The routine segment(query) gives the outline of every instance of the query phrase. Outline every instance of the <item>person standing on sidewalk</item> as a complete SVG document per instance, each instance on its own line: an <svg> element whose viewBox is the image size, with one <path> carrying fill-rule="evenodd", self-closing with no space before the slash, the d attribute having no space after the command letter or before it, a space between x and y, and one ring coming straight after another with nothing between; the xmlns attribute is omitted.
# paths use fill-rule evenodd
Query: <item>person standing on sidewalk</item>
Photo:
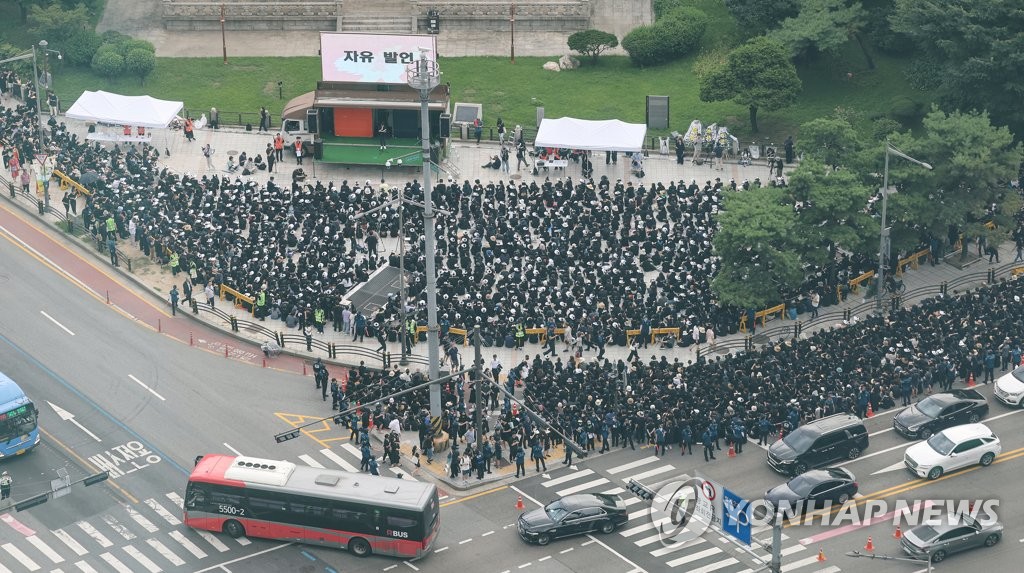
<svg viewBox="0 0 1024 573"><path fill-rule="evenodd" d="M284 139L281 134L282 133L277 133L273 141L274 149L277 161L282 163L283 159Z"/></svg>
<svg viewBox="0 0 1024 573"><path fill-rule="evenodd" d="M214 151L209 143L202 147L202 151L203 155L206 160L208 170L215 170L213 162L213 157Z"/></svg>
<svg viewBox="0 0 1024 573"><path fill-rule="evenodd" d="M172 312L172 316L176 316L176 311L179 301L179 293L176 285L172 285L169 295L169 301L171 306Z"/></svg>
<svg viewBox="0 0 1024 573"><path fill-rule="evenodd" d="M13 479L6 470L0 474L0 500L6 500L10 498L11 491L13 483Z"/></svg>

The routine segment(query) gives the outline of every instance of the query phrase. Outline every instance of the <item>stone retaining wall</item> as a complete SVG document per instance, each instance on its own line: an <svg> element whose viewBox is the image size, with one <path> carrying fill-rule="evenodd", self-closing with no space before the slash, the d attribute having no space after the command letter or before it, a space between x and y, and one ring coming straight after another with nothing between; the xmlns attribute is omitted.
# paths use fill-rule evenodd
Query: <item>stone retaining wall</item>
<svg viewBox="0 0 1024 573"><path fill-rule="evenodd" d="M481 1L477 2L433 0L416 1L414 5L418 6L417 15L419 33L427 33L427 10L436 9L440 15L440 27L445 30L508 31L510 26L509 19L510 11L508 3ZM590 24L592 10L590 0L564 0L547 2L515 2L515 26L517 31L568 31L573 32L587 29Z"/></svg>
<svg viewBox="0 0 1024 573"><path fill-rule="evenodd" d="M336 30L342 2L337 0L323 1L305 1L283 2L279 0L227 0L215 2L206 2L191 0L162 0L162 21L167 30L211 30L220 29L221 7L223 3L225 16L225 29L233 30Z"/></svg>

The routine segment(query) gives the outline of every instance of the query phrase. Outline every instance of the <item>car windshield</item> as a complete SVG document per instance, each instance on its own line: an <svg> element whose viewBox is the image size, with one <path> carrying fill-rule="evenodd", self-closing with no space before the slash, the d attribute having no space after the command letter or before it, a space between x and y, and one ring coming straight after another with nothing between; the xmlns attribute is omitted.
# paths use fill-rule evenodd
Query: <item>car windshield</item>
<svg viewBox="0 0 1024 573"><path fill-rule="evenodd" d="M796 452L801 453L809 449L815 439L813 434L803 428L798 428L782 439L784 443Z"/></svg>
<svg viewBox="0 0 1024 573"><path fill-rule="evenodd" d="M547 515L553 521L557 521L568 512L562 505L560 501L555 501L557 502L553 502L544 508Z"/></svg>
<svg viewBox="0 0 1024 573"><path fill-rule="evenodd" d="M915 534L923 541L929 541L937 536L938 532L932 527L928 525L924 525L919 528L915 530Z"/></svg>
<svg viewBox="0 0 1024 573"><path fill-rule="evenodd" d="M943 433L939 433L932 436L927 442L932 449L938 453L944 456L948 455L956 445L956 444L947 438Z"/></svg>
<svg viewBox="0 0 1024 573"><path fill-rule="evenodd" d="M1016 368L1012 373L1015 378L1019 381L1024 382L1024 368Z"/></svg>
<svg viewBox="0 0 1024 573"><path fill-rule="evenodd" d="M794 493L800 496L806 496L816 484L814 480L810 479L804 475L800 475L789 481L787 485Z"/></svg>
<svg viewBox="0 0 1024 573"><path fill-rule="evenodd" d="M937 400L936 400L931 397L929 397L917 403L917 409L930 418L935 418L939 416L943 408L942 404Z"/></svg>

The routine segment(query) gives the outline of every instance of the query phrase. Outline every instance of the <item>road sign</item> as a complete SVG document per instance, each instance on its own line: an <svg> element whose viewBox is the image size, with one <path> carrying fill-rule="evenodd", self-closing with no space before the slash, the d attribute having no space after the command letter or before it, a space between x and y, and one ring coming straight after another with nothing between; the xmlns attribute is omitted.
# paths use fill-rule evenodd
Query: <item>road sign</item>
<svg viewBox="0 0 1024 573"><path fill-rule="evenodd" d="M749 545L751 540L751 505L741 497L727 489L723 489L721 495L724 512L721 529L743 543Z"/></svg>
<svg viewBox="0 0 1024 573"><path fill-rule="evenodd" d="M694 510L694 516L698 519L706 523L720 527L723 522L723 508L722 495L723 489L721 485L714 481L702 478L697 478L700 480L699 489Z"/></svg>

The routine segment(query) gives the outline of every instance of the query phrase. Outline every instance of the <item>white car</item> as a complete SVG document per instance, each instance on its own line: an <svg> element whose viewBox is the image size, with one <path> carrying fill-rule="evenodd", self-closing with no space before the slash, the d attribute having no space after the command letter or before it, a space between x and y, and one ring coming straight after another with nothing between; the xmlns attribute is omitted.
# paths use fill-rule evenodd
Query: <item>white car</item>
<svg viewBox="0 0 1024 573"><path fill-rule="evenodd" d="M997 400L1007 405L1017 407L1024 407L1024 365L1002 376L996 380L994 395Z"/></svg>
<svg viewBox="0 0 1024 573"><path fill-rule="evenodd" d="M946 472L973 465L989 466L1001 451L1001 441L985 424L976 423L951 427L931 436L928 440L914 444L905 451L904 462L909 470L920 477L925 477L932 480L937 479Z"/></svg>

